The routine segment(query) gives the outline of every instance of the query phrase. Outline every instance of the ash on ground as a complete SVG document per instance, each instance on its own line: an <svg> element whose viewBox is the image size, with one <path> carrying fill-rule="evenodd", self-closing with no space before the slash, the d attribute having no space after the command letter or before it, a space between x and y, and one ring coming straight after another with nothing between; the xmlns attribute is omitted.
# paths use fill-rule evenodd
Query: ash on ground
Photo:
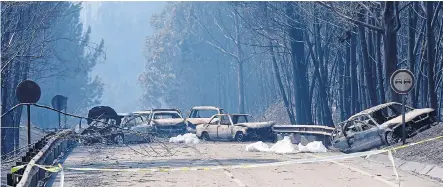
<svg viewBox="0 0 443 187"><path fill-rule="evenodd" d="M392 156L399 158L403 160L419 162L421 163L434 164L443 167L443 138L435 140L430 141L417 145L413 145L409 147L402 149L397 150ZM419 133L415 136L411 138L406 140L408 144L409 143L417 142L428 139L433 138L440 136L443 136L443 124L442 122L437 125L432 127L431 128ZM394 145L391 147L396 147L402 145L402 141Z"/></svg>

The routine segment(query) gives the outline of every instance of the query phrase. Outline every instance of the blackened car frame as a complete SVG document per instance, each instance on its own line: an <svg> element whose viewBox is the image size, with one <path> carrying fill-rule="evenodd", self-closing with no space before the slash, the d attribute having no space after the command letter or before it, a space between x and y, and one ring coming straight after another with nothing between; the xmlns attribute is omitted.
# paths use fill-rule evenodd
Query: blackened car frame
<svg viewBox="0 0 443 187"><path fill-rule="evenodd" d="M363 111L352 116L347 120L336 125L336 130L332 133L331 140L333 147L339 149L344 152L355 152L368 150L386 145L391 145L397 143L402 135L402 116L401 109L402 105L399 103L391 102L389 103L381 104ZM432 126L437 124L435 110L431 108L415 109L406 105L405 123L406 129L406 137L408 138L412 137L418 133L431 127Z"/></svg>
<svg viewBox="0 0 443 187"><path fill-rule="evenodd" d="M96 106L89 110L88 117L88 127L82 130L80 134L82 135L85 144L89 145L94 143L117 144L123 144L123 134L120 128L121 118L117 114L111 107L107 106ZM92 121L96 119L98 121Z"/></svg>

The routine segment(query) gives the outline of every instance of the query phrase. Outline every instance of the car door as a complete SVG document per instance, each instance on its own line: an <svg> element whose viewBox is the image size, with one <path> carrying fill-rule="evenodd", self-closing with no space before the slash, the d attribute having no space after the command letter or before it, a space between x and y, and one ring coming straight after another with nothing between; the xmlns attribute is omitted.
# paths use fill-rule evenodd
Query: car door
<svg viewBox="0 0 443 187"><path fill-rule="evenodd" d="M344 133L343 132L343 128L341 128L347 124L348 123L344 123L343 126L340 125L334 130L331 139L332 137L332 146L341 150L348 150L349 148L349 143L348 145L347 139Z"/></svg>
<svg viewBox="0 0 443 187"><path fill-rule="evenodd" d="M381 137L379 133L380 132L379 127L375 125L371 125L368 123L361 121L356 120L351 122L354 129L351 129L355 132L354 133L350 133L346 136L347 140L350 145L350 150L353 152L365 151L379 146L383 145L383 142L381 141Z"/></svg>
<svg viewBox="0 0 443 187"><path fill-rule="evenodd" d="M209 122L206 127L206 130L208 134L210 139L218 139L218 135L217 133L219 124L220 124L219 116L213 116Z"/></svg>
<svg viewBox="0 0 443 187"><path fill-rule="evenodd" d="M223 115L219 117L221 118L220 123L218 126L217 135L218 133L218 138L222 139L227 140L232 138L231 134L231 128L233 128L232 121L229 115Z"/></svg>

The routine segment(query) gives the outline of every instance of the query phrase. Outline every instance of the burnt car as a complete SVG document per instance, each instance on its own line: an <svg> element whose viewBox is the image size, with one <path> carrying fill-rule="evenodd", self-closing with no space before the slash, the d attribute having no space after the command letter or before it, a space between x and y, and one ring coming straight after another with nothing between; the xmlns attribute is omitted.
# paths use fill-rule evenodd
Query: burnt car
<svg viewBox="0 0 443 187"><path fill-rule="evenodd" d="M80 132L84 144L89 145L94 143L115 144L123 144L123 133L120 128L121 118L117 114L114 109L108 106L96 106L89 110L87 123L88 127L87 127Z"/></svg>
<svg viewBox="0 0 443 187"><path fill-rule="evenodd" d="M186 127L185 120L182 116L180 110L176 109L153 109L148 119L146 119L147 123L147 127L146 131L152 133L157 136L164 137L169 137L176 136L181 134L185 134L187 131Z"/></svg>
<svg viewBox="0 0 443 187"><path fill-rule="evenodd" d="M379 147L386 145L391 145L396 143L402 138L402 107L401 103L391 102L390 103L382 104L365 110L352 116L347 120L336 125L336 128L332 134L332 146L344 152L355 152L364 151ZM412 137L418 133L427 129L437 124L435 110L431 108L415 109L405 105L406 111L405 117L406 135L407 138Z"/></svg>
<svg viewBox="0 0 443 187"><path fill-rule="evenodd" d="M216 114L223 114L226 112L221 108L213 106L195 106L190 109L190 111L188 116L186 119L186 123L188 132L195 133L196 131L196 126L200 124L208 123L212 116Z"/></svg>
<svg viewBox="0 0 443 187"><path fill-rule="evenodd" d="M149 142L150 138L147 125L147 119L149 119L151 112L152 111L136 111L138 112L128 113L123 113L117 114L121 117L122 121L120 126L122 129L124 136L123 136L125 144L126 143L136 143Z"/></svg>
<svg viewBox="0 0 443 187"><path fill-rule="evenodd" d="M208 123L197 125L196 130L196 134L200 139L209 140L233 140L241 142L243 141L250 140L258 139L265 140L270 140L273 138L272 127L275 123L271 121L267 122L254 122L252 116L245 114L215 114Z"/></svg>

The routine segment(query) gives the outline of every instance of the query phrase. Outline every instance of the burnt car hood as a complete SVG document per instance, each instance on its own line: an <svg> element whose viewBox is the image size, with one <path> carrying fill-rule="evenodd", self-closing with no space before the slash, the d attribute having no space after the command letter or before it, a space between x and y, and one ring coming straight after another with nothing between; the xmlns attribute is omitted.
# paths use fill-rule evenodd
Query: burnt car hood
<svg viewBox="0 0 443 187"><path fill-rule="evenodd" d="M275 123L271 121L269 122L258 122L242 123L236 124L234 125L239 126L251 128L261 128L272 127Z"/></svg>
<svg viewBox="0 0 443 187"><path fill-rule="evenodd" d="M423 114L430 113L434 111L434 109L430 108L425 108L423 109L415 109L411 111L406 113L405 116L405 122L409 122L410 121L416 117L417 117ZM381 124L381 126L392 127L396 127L394 126L398 125L402 123L402 115L400 115L390 120L385 122L386 123Z"/></svg>
<svg viewBox="0 0 443 187"><path fill-rule="evenodd" d="M157 119L153 120L153 122L155 125L164 126L178 125L179 124L184 123L185 120L183 119L177 118L179 119Z"/></svg>
<svg viewBox="0 0 443 187"><path fill-rule="evenodd" d="M209 122L211 118L188 118L187 121L191 123L196 125L200 124L209 123Z"/></svg>

